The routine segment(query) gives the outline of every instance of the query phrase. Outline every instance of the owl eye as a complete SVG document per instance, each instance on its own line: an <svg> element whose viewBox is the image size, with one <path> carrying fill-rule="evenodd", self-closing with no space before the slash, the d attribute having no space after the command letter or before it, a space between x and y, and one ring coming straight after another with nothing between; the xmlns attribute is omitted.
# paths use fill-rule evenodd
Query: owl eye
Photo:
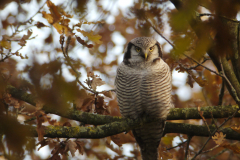
<svg viewBox="0 0 240 160"><path fill-rule="evenodd" d="M135 49L138 53L139 52L142 50L138 47L135 47Z"/></svg>
<svg viewBox="0 0 240 160"><path fill-rule="evenodd" d="M154 48L152 47L150 47L149 50L150 51L152 52Z"/></svg>

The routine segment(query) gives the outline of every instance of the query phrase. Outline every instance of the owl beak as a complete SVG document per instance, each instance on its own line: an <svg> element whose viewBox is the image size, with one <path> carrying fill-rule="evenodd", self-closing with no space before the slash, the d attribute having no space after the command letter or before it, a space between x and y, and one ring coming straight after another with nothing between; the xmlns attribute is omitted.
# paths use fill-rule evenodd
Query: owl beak
<svg viewBox="0 0 240 160"><path fill-rule="evenodd" d="M145 59L147 59L148 55L147 53L143 54L145 55Z"/></svg>

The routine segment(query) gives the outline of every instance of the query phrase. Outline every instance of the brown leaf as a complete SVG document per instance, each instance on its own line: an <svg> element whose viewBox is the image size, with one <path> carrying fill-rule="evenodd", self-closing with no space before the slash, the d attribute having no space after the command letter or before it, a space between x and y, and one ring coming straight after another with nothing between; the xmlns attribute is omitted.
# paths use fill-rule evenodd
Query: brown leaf
<svg viewBox="0 0 240 160"><path fill-rule="evenodd" d="M226 135L222 135L224 134L221 132L218 133L217 131L213 137L212 135L212 138L215 142L216 144L221 145L225 140Z"/></svg>
<svg viewBox="0 0 240 160"><path fill-rule="evenodd" d="M82 154L83 156L84 150L84 142L77 140L75 142L77 146L76 145L76 149L78 149L80 154Z"/></svg>
<svg viewBox="0 0 240 160"><path fill-rule="evenodd" d="M48 27L48 26L41 22L36 22L38 23L34 25L38 27L36 28Z"/></svg>
<svg viewBox="0 0 240 160"><path fill-rule="evenodd" d="M48 14L44 11L42 11L42 14L45 19L47 19L48 23L53 24L53 18L51 14Z"/></svg>
<svg viewBox="0 0 240 160"><path fill-rule="evenodd" d="M104 96L111 98L112 98L112 92L110 91L103 91L101 92L105 95Z"/></svg>
<svg viewBox="0 0 240 160"><path fill-rule="evenodd" d="M78 42L83 45L89 48L92 48L94 46L91 44L87 44L84 40L83 41L80 37L76 36Z"/></svg>
<svg viewBox="0 0 240 160"><path fill-rule="evenodd" d="M120 147L122 146L122 144L128 143L135 142L135 138L132 137L129 133L125 134L123 133L121 133L116 135L110 136L112 141Z"/></svg>
<svg viewBox="0 0 240 160"><path fill-rule="evenodd" d="M90 96L88 98L84 99L81 109L86 112L89 112L89 107L92 103L93 105L94 99L95 101L94 97Z"/></svg>
<svg viewBox="0 0 240 160"><path fill-rule="evenodd" d="M104 80L103 82L102 79L97 77L98 76L94 76L92 81L91 86L93 90L96 90L97 86L100 86L105 84Z"/></svg>
<svg viewBox="0 0 240 160"><path fill-rule="evenodd" d="M226 143L222 145L221 146L225 148L231 149L234 153L239 154L240 154L240 146L238 142L231 144L230 143Z"/></svg>
<svg viewBox="0 0 240 160"><path fill-rule="evenodd" d="M18 44L22 46L25 46L26 43L26 39L27 41L32 34L33 33L29 30L28 29L27 35L23 35L23 36Z"/></svg>
<svg viewBox="0 0 240 160"><path fill-rule="evenodd" d="M202 87L204 87L207 83L208 82L200 77L197 77L193 75L192 74L192 78Z"/></svg>
<svg viewBox="0 0 240 160"><path fill-rule="evenodd" d="M71 140L68 140L66 145L65 148L66 153L68 150L71 152L72 157L76 156L75 155L75 153L77 149L77 144Z"/></svg>
<svg viewBox="0 0 240 160"><path fill-rule="evenodd" d="M43 147L49 144L49 141L46 139L44 139L40 141L36 144L36 146L40 144L40 148L39 146L38 151Z"/></svg>
<svg viewBox="0 0 240 160"><path fill-rule="evenodd" d="M191 76L188 74L187 81L187 83L191 86L189 87L193 88L193 84L194 82Z"/></svg>

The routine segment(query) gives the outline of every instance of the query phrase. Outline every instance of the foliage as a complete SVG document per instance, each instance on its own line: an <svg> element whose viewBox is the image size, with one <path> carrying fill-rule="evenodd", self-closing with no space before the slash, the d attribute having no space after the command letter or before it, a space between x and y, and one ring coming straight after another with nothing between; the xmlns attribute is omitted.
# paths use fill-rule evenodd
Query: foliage
<svg viewBox="0 0 240 160"><path fill-rule="evenodd" d="M161 42L164 54L163 58L169 65L172 71L187 74L185 88L192 88L191 97L184 101L178 93L182 87L178 85L173 84L173 101L176 108L171 111L168 117L169 121L166 125L165 135L162 139L159 149L159 155L161 159L228 159L239 159L240 147L238 137L240 128L239 119L233 117L239 117L240 93L239 21L235 19L239 17L240 5L239 1L206 1L177 0L145 1L135 2L125 10L120 9L113 1L98 1L74 0L61 2L48 0L44 1L27 0L20 2L2 0L0 4L0 8L7 12L5 17L1 13L0 66L0 157L7 159L24 159L27 155L34 159L42 158L35 150L41 151L43 147L48 146L51 152L47 159L67 159L73 157L88 159L140 159L140 153L130 130L139 125L154 120L148 117L144 117L137 120L125 119L121 118L117 103L113 84L117 66L125 45L133 38L141 36L153 36ZM124 154L125 143L130 145L131 150L129 156ZM97 17L92 21L89 15L94 10ZM16 7L14 12L9 12L7 7L11 5ZM28 8L34 5L34 11ZM83 137L75 137L79 134ZM179 143L175 144L177 138ZM125 41L121 42L124 36ZM107 2L110 7L106 7ZM103 90L102 88L112 88ZM110 21L112 17L114 21Z"/></svg>

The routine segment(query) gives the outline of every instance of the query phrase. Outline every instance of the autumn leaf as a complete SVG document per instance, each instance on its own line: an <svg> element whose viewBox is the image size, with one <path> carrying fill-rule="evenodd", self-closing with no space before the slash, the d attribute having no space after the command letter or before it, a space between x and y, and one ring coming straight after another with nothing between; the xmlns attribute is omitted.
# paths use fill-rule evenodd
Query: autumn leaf
<svg viewBox="0 0 240 160"><path fill-rule="evenodd" d="M192 74L192 78L200 85L198 86L204 87L206 84L208 82L200 77L197 77L193 75Z"/></svg>
<svg viewBox="0 0 240 160"><path fill-rule="evenodd" d="M65 151L67 152L69 150L73 158L75 155L75 153L77 149L76 146L77 148L77 144L71 140L68 140L65 147Z"/></svg>
<svg viewBox="0 0 240 160"><path fill-rule="evenodd" d="M11 42L6 40L2 40L1 42L0 40L0 46L1 46L6 49L10 49L11 47Z"/></svg>
<svg viewBox="0 0 240 160"><path fill-rule="evenodd" d="M240 133L240 127L238 126L234 126L230 128L237 132Z"/></svg>
<svg viewBox="0 0 240 160"><path fill-rule="evenodd" d="M35 146L40 145L40 148L39 146L38 151L43 147L49 144L49 141L46 139L44 139L40 141L36 144L37 145Z"/></svg>
<svg viewBox="0 0 240 160"><path fill-rule="evenodd" d="M94 46L92 44L88 44L83 40L79 37L76 36L77 41L81 44L89 48L92 48Z"/></svg>
<svg viewBox="0 0 240 160"><path fill-rule="evenodd" d="M161 143L165 144L166 145L171 145L173 141L173 139L177 136L173 136L165 135L165 136L161 138Z"/></svg>
<svg viewBox="0 0 240 160"><path fill-rule="evenodd" d="M78 149L80 154L82 154L83 156L84 150L84 142L77 140L75 142L77 146L76 145L76 149Z"/></svg>
<svg viewBox="0 0 240 160"><path fill-rule="evenodd" d="M212 138L216 144L221 145L225 140L226 134L222 135L224 134L221 132L218 133L217 131L213 137L212 135Z"/></svg>
<svg viewBox="0 0 240 160"><path fill-rule="evenodd" d="M53 22L57 22L61 20L61 15L58 10L57 6L54 6L56 5L49 0L47 0L47 4L51 13L52 19L53 17Z"/></svg>
<svg viewBox="0 0 240 160"><path fill-rule="evenodd" d="M68 27L65 26L57 23L54 23L53 26L57 31L59 34L63 34L61 33L67 34L68 32Z"/></svg>
<svg viewBox="0 0 240 160"><path fill-rule="evenodd" d="M112 91L102 91L102 94L107 97L112 98Z"/></svg>
<svg viewBox="0 0 240 160"><path fill-rule="evenodd" d="M91 86L93 90L96 90L97 86L100 86L105 84L104 80L103 82L102 79L96 76L94 76L92 81Z"/></svg>
<svg viewBox="0 0 240 160"><path fill-rule="evenodd" d="M41 22L36 22L38 23L34 25L38 28L47 27L48 27L48 26Z"/></svg>
<svg viewBox="0 0 240 160"><path fill-rule="evenodd" d="M226 144L221 145L222 147L227 148L231 150L235 153L240 154L240 146L238 142L232 144L228 143L224 143Z"/></svg>
<svg viewBox="0 0 240 160"><path fill-rule="evenodd" d="M33 33L29 30L28 29L27 35L23 35L23 36L18 44L21 46L25 46L26 42L27 38L28 40L31 35Z"/></svg>
<svg viewBox="0 0 240 160"><path fill-rule="evenodd" d="M191 86L189 87L193 88L193 84L194 82L191 76L188 74L187 81L187 83Z"/></svg>
<svg viewBox="0 0 240 160"><path fill-rule="evenodd" d="M44 18L49 22L47 23L53 24L53 19L52 15L47 13L44 11L42 11L42 14Z"/></svg>
<svg viewBox="0 0 240 160"><path fill-rule="evenodd" d="M82 30L78 29L77 30L77 31L82 33L84 35L82 36L88 37L88 39L98 44L102 44L102 41L99 40L103 37L99 35L94 35L93 31L89 32L86 32Z"/></svg>

